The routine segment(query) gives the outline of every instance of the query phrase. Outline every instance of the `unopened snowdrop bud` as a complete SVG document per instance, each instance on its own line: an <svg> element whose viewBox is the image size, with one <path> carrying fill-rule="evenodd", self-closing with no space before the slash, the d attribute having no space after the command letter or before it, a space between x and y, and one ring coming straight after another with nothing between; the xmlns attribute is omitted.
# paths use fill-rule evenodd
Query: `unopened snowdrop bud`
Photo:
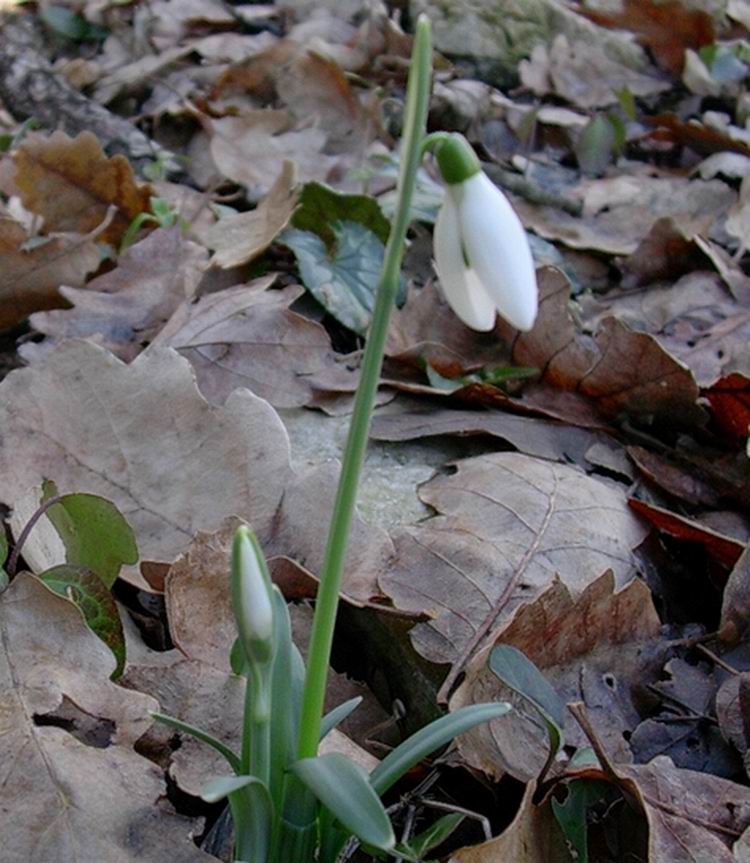
<svg viewBox="0 0 750 863"><path fill-rule="evenodd" d="M231 586L233 606L239 637L249 662L253 665L263 665L269 663L273 653L273 604L271 583L260 547L252 531L247 526L240 526L235 533L231 562Z"/></svg>
<svg viewBox="0 0 750 863"><path fill-rule="evenodd" d="M446 299L456 314L467 326L480 331L493 330L497 312L518 330L529 331L533 326L538 308L538 293L533 260L524 228L507 199L482 171L474 151L463 136L452 133L437 144L435 154L441 174L447 184L446 195L435 225L434 246L437 273Z"/></svg>

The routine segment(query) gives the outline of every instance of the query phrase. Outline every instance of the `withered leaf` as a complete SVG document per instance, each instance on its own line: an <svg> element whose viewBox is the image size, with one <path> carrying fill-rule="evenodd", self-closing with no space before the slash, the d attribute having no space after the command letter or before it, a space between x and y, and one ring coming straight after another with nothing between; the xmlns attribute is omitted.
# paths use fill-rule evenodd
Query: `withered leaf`
<svg viewBox="0 0 750 863"><path fill-rule="evenodd" d="M108 678L116 663L108 648L87 628L74 604L53 593L28 574L20 574L0 598L0 630L4 647L0 654L0 713L3 717L0 738L0 773L4 779L3 806L9 822L4 834L4 858L11 862L39 858L51 863L68 863L72 860L145 861L175 860L179 863L208 863L213 859L193 845L192 834L200 825L160 803L167 793L162 770L131 748L152 722L147 712L158 707L154 698L113 685ZM64 701L74 704L82 725L94 725L89 738L78 739L75 720L69 732L42 717L53 717Z"/></svg>
<svg viewBox="0 0 750 863"><path fill-rule="evenodd" d="M40 312L32 316L31 323L34 328L48 337L42 342L22 345L18 351L27 361L39 360L65 338L92 338L125 361L130 361L150 342L179 305L193 295L207 262L207 253L196 244L185 240L179 227L157 229L140 242L126 250L119 260L116 268L94 279L83 289L64 286L59 293L73 304L74 308L49 312Z"/></svg>
<svg viewBox="0 0 750 863"><path fill-rule="evenodd" d="M570 466L546 462L515 453L498 453L460 461L453 476L439 476L422 486L418 496L440 515L392 534L396 549L394 560L380 578L380 585L400 609L431 614L431 622L416 625L411 634L416 649L430 661L457 663L501 627L516 608L550 586L558 576L575 596L611 567L619 586L629 580L637 570L632 550L645 538L646 530L628 510L625 493L614 485L589 476Z"/></svg>
<svg viewBox="0 0 750 863"><path fill-rule="evenodd" d="M290 310L289 306L302 292L301 288L290 286L281 291L267 290L274 280L273 276L259 279L245 287L232 288L204 296L195 303L184 302L156 339L156 344L172 346L192 363L202 394L212 402L222 404L234 388L245 387L279 407L297 407L309 403L313 395L310 377L333 365L334 357L329 337L321 325Z"/></svg>
<svg viewBox="0 0 750 863"><path fill-rule="evenodd" d="M64 231L88 233L103 222L110 206L115 206L115 215L98 239L112 243L117 243L133 219L140 213L149 210L149 188L136 183L132 169L126 158L119 154L109 158L105 156L98 140L91 132L83 132L73 139L59 130L48 136L42 133L29 133L14 155L16 170L14 180L26 208L42 216L47 233Z"/></svg>
<svg viewBox="0 0 750 863"><path fill-rule="evenodd" d="M68 341L35 366L12 373L0 384L0 423L5 430L0 447L4 502L12 507L45 478L55 481L60 492L91 492L113 501L134 529L141 556L141 571L157 579L190 541L195 530L215 528L228 514L240 514L262 534L272 521L290 474L288 440L283 425L269 404L246 390L236 390L222 407L209 405L199 394L189 364L170 348L148 350L128 366L101 348L84 341ZM122 574L144 584L132 567Z"/></svg>
<svg viewBox="0 0 750 863"><path fill-rule="evenodd" d="M275 238L286 226L295 208L300 191L295 188L295 174L294 163L287 161L267 196L261 201L256 209L249 212L232 214L223 217L204 233L204 241L215 252L212 263L223 268L230 268L247 263L264 252Z"/></svg>
<svg viewBox="0 0 750 863"><path fill-rule="evenodd" d="M656 678L666 646L659 641L660 624L648 587L637 578L618 591L611 571L606 573L589 585L576 599L559 579L535 600L520 607L508 624L494 634L493 642L513 645L532 660L565 701L584 700L590 719L610 755L618 761L632 760L624 732L632 731L641 719L636 708L640 687L649 676ZM486 646L468 666L465 679L449 703L453 711L462 705L497 699L514 701L516 710L462 737L460 745L463 756L473 765L496 775L506 771L527 782L536 776L544 765L548 752L545 727L533 709L512 694L486 667L492 645ZM585 745L585 739L569 713L565 725L566 743Z"/></svg>
<svg viewBox="0 0 750 863"><path fill-rule="evenodd" d="M99 251L90 237L72 234L51 238L27 251L21 248L28 238L26 232L20 224L9 218L0 218L0 269L2 276L0 283L0 330L7 329L18 323L31 313L64 305L65 301L58 289L63 284L78 286L83 285L87 274L97 269L100 263Z"/></svg>

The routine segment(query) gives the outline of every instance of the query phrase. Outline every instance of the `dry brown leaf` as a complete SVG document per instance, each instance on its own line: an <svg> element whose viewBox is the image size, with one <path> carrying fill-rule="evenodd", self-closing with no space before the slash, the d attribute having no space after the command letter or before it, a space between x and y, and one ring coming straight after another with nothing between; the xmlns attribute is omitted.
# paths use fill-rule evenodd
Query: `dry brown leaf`
<svg viewBox="0 0 750 863"><path fill-rule="evenodd" d="M499 836L479 845L463 848L451 855L448 863L518 863L561 863L570 859L569 849L548 801L537 807L534 803L535 786L532 782L527 787L520 807L513 821Z"/></svg>
<svg viewBox="0 0 750 863"><path fill-rule="evenodd" d="M265 251L288 222L295 208L299 194L295 186L295 164L287 161L268 194L253 211L225 216L202 235L206 245L215 252L212 263L223 268L230 268L247 263Z"/></svg>
<svg viewBox="0 0 750 863"><path fill-rule="evenodd" d="M84 284L86 275L96 270L100 263L99 249L89 236L69 235L46 239L43 243L25 251L20 248L29 238L21 225L11 219L0 217L0 270L2 277L0 284L0 330L7 329L17 324L29 314L40 310L63 306L65 302L58 289L63 284L79 286Z"/></svg>
<svg viewBox="0 0 750 863"><path fill-rule="evenodd" d="M268 109L247 112L241 116L204 120L210 139L210 153L218 169L228 178L247 187L254 194L266 194L272 185L271 178L277 178L285 161L292 160L296 163L300 182L312 180L325 181L338 159L323 153L327 138L326 132L313 126L296 131L290 129L290 117L286 111Z"/></svg>
<svg viewBox="0 0 750 863"><path fill-rule="evenodd" d="M645 333L633 331L615 317L602 319L593 338L581 331L581 324L575 324L568 308L569 287L566 278L559 271L550 270L551 276L540 279L540 307L536 325L532 331L519 335L513 346L513 364L540 368L542 385L551 385L587 398L604 417L635 416L670 424L699 425L705 421L705 413L697 403L700 393L696 382L688 368L664 350L657 339ZM534 385L524 395L533 399ZM508 332L507 324L500 326L501 332Z"/></svg>
<svg viewBox="0 0 750 863"><path fill-rule="evenodd" d="M636 97L650 96L670 89L670 83L652 75L645 74L611 57L603 47L594 42L576 41L570 42L565 34L556 34L549 48L543 45L537 45L532 52L530 60L522 60L518 67L522 82L540 96L555 95L580 108L589 109L617 104L617 92L627 88Z"/></svg>
<svg viewBox="0 0 750 863"><path fill-rule="evenodd" d="M133 219L140 213L149 210L149 188L136 183L132 168L124 155L106 157L97 138L91 132L82 132L75 139L58 130L49 136L39 133L29 134L14 155L16 170L14 180L26 208L43 217L46 232L69 232L88 233L102 223L110 206L115 208L114 218L98 238L104 242L117 243Z"/></svg>
<svg viewBox="0 0 750 863"><path fill-rule="evenodd" d="M120 257L116 268L88 283L84 290L63 286L59 293L74 305L72 309L38 313L32 316L31 323L34 328L48 337L42 342L29 342L19 348L19 352L27 361L36 361L50 352L64 338L92 338L125 361L130 361L151 341L179 305L193 296L207 263L207 254L200 246L184 239L179 227L158 229L130 248Z"/></svg>
<svg viewBox="0 0 750 863"><path fill-rule="evenodd" d="M642 42L651 50L660 66L674 76L679 76L683 68L685 51L689 48L696 50L715 41L713 22L710 14L702 9L693 7L678 0L667 0L661 3L650 0L625 0L617 11L585 10L581 12L599 25L628 30L637 34Z"/></svg>
<svg viewBox="0 0 750 863"><path fill-rule="evenodd" d="M309 377L323 371L334 363L333 349L325 329L320 324L290 311L289 306L303 291L298 287L290 286L281 291L267 290L276 277L260 278L246 287L233 288L206 295L196 303L183 303L156 340L156 344L172 346L192 363L202 393L210 402L222 404L234 388L245 387L279 407L289 408L307 405L314 396Z"/></svg>
<svg viewBox="0 0 750 863"><path fill-rule="evenodd" d="M732 845L750 825L750 791L747 787L713 775L677 768L667 756L659 756L646 765L618 766L617 772L636 793L649 821L649 863L738 863L732 852Z"/></svg>
<svg viewBox="0 0 750 863"><path fill-rule="evenodd" d="M0 714L3 718L0 751L0 774L3 778L3 807L7 822L3 842L3 858L10 863L36 859L51 863L92 860L128 863L169 860L188 863L214 860L195 846L191 837L200 826L162 803L167 790L161 769L133 751L132 745L152 723L147 711L158 707L152 698L120 687L108 681L116 662L107 648L85 625L78 609L69 601L55 595L29 574L20 574L1 597L0 628L2 639ZM75 722L71 732L35 720L55 712L64 702L74 706L81 727ZM77 737L86 725L93 737Z"/></svg>
<svg viewBox="0 0 750 863"><path fill-rule="evenodd" d="M434 663L462 662L496 632L518 606L542 592L559 576L574 595L578 595L605 570L612 568L619 586L629 580L637 570L632 550L646 537L646 530L628 510L625 492L614 485L588 476L573 467L545 462L514 453L499 453L461 461L454 476L440 476L420 487L419 497L440 514L418 525L392 533L397 554L379 581L398 609L428 613L433 619L412 629L411 639L419 653Z"/></svg>
<svg viewBox="0 0 750 863"><path fill-rule="evenodd" d="M733 537L724 535L694 520L641 500L632 499L628 502L632 508L660 530L683 541L697 543L703 546L708 554L727 569L731 569L738 561L747 543Z"/></svg>
<svg viewBox="0 0 750 863"><path fill-rule="evenodd" d="M415 407L398 410L391 408L374 416L370 434L374 440L399 441L443 435L464 436L482 434L495 436L510 443L521 453L555 461L572 462L584 466L586 453L597 440L597 436L592 432L559 423L525 417L499 411L474 411L454 409Z"/></svg>
<svg viewBox="0 0 750 863"><path fill-rule="evenodd" d="M11 507L44 479L55 481L61 493L90 492L112 500L133 526L141 556L141 571L158 581L174 558L186 548L196 530L215 528L227 515L238 514L247 519L261 536L269 529L290 476L288 438L279 418L268 404L246 390L236 390L222 407L209 405L199 394L188 362L170 349L148 350L128 366L100 348L83 341L66 342L39 364L11 373L0 385L0 424L5 430L0 448L3 501ZM143 585L136 571L130 568L126 575Z"/></svg>
<svg viewBox="0 0 750 863"><path fill-rule="evenodd" d="M428 362L444 376L454 376L486 364L503 365L509 362L509 352L506 345L498 339L495 333L478 333L462 324L440 294L433 281L419 291L411 290L403 307L394 311L392 322L389 328L386 355L404 363L414 364L417 358Z"/></svg>
<svg viewBox="0 0 750 863"><path fill-rule="evenodd" d="M734 644L745 639L750 631L750 550L745 548L731 572L724 590L719 631L722 640L730 644Z"/></svg>
<svg viewBox="0 0 750 863"><path fill-rule="evenodd" d="M670 175L662 176L649 166L624 164L616 177L581 181L578 190L583 206L583 214L575 216L547 205L535 205L520 199L514 199L514 204L525 225L546 239L556 240L573 249L590 249L617 255L632 254L659 218L672 217L684 235L690 237L725 213L736 198L736 193L720 180L705 181Z"/></svg>
<svg viewBox="0 0 750 863"><path fill-rule="evenodd" d="M504 684L486 667L493 644L509 644L526 653L566 702L583 700L591 721L608 753L619 762L633 759L624 733L631 732L641 720L637 707L641 688L650 676L656 679L667 644L659 641L660 624L648 587L637 578L618 591L611 571L594 580L577 599L559 579L534 601L521 606L508 624L495 634L494 640L471 661L464 680L449 703L452 711L471 703L509 699L516 708L504 716L461 737L461 754L473 765L497 777L506 771L526 782L538 776L549 752L547 731L538 713ZM565 717L565 741L573 745L587 745L571 714Z"/></svg>

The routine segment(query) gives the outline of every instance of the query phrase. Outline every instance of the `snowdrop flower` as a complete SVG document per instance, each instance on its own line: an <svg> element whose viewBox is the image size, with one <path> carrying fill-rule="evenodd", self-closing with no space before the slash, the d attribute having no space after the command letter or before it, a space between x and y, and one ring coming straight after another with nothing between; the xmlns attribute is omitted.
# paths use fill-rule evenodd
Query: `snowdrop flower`
<svg viewBox="0 0 750 863"><path fill-rule="evenodd" d="M482 171L473 150L462 135L453 134L441 140L434 149L438 164L447 186L445 198L435 225L434 246L437 273L446 299L458 317L468 326L479 331L493 330L497 312L518 330L528 331L532 328L537 314L538 296L534 265L524 228L505 196Z"/></svg>

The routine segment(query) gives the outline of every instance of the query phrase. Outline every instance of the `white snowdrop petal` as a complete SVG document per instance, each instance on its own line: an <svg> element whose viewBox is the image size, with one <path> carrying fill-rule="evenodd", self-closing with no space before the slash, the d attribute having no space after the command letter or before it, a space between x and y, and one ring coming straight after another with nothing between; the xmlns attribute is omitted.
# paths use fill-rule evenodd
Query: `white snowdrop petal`
<svg viewBox="0 0 750 863"><path fill-rule="evenodd" d="M519 330L528 331L533 327L537 312L538 296L534 265L524 228L506 197L483 173L478 172L456 188L461 235L470 264L501 316Z"/></svg>
<svg viewBox="0 0 750 863"><path fill-rule="evenodd" d="M456 315L466 325L478 331L488 331L493 329L496 316L495 304L483 289L480 281L473 272L466 267L461 247L460 225L457 210L450 191L446 191L445 201L439 212L434 231L434 244L435 262L441 288L446 299Z"/></svg>

